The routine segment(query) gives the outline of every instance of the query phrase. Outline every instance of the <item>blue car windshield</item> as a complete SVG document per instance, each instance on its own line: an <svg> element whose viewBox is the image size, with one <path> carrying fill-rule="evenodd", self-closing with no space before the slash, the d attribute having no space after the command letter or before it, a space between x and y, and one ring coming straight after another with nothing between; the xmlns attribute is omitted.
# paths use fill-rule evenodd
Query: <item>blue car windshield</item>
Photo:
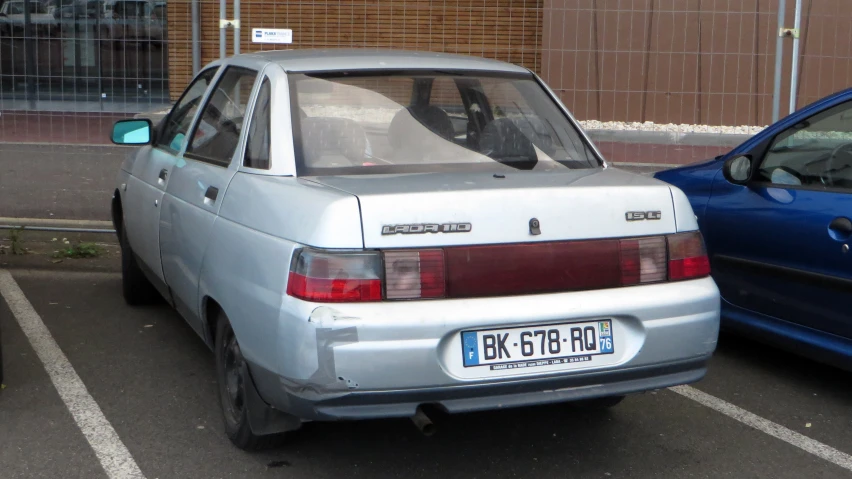
<svg viewBox="0 0 852 479"><path fill-rule="evenodd" d="M293 128L298 175L387 174L414 172L539 171L564 171L568 169L601 167L601 163L572 123L531 74L417 71L413 72L382 72L359 75L338 72L291 75L291 96Z"/></svg>

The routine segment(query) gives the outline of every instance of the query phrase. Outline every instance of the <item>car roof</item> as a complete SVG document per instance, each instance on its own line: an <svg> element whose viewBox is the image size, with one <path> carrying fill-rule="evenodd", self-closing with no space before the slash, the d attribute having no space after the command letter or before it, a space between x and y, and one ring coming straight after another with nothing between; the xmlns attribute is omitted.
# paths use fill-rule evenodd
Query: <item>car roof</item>
<svg viewBox="0 0 852 479"><path fill-rule="evenodd" d="M241 55L237 57L252 58L279 65L288 72L329 71L352 70L393 70L416 69L458 70L521 73L530 73L526 68L504 62L477 57L433 52L380 49L365 49L303 49L266 51Z"/></svg>

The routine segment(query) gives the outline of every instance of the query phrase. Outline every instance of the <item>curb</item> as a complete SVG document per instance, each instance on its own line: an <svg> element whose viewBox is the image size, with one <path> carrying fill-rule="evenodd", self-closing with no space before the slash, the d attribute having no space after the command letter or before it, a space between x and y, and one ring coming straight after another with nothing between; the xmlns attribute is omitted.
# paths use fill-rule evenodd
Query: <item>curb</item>
<svg viewBox="0 0 852 479"><path fill-rule="evenodd" d="M13 226L19 227L24 226L52 227L59 228L73 228L96 229L114 229L113 225L111 221L88 220L58 219L25 218L0 217L0 225Z"/></svg>

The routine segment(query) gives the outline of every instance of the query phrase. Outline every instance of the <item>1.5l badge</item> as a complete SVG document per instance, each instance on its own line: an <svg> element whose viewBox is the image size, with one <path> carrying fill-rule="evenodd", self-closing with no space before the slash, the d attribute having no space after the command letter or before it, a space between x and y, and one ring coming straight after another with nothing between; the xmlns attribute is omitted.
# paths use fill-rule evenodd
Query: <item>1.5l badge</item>
<svg viewBox="0 0 852 479"><path fill-rule="evenodd" d="M661 211L631 211L626 213L626 220L629 221L656 220L661 220Z"/></svg>

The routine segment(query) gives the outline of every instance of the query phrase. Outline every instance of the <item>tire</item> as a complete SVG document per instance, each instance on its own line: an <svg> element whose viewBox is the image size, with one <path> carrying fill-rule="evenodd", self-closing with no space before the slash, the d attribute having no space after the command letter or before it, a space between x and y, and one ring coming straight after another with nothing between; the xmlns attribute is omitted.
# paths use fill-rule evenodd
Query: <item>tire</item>
<svg viewBox="0 0 852 479"><path fill-rule="evenodd" d="M261 436L253 434L249 423L247 402L248 398L246 387L251 387L244 375L248 373L248 369L240 350L239 344L227 317L222 311L218 313L215 341L216 369L219 396L226 434L231 442L240 449L247 451L255 451L271 447L281 438L281 434Z"/></svg>
<svg viewBox="0 0 852 479"><path fill-rule="evenodd" d="M572 405L579 408L593 410L605 410L614 407L622 402L625 398L625 396L609 396L607 397L603 397L572 402Z"/></svg>
<svg viewBox="0 0 852 479"><path fill-rule="evenodd" d="M122 224L120 239L121 262L122 272L122 290L125 301L128 305L135 306L143 305L153 303L157 298L159 294L142 271L139 266L127 239L126 228Z"/></svg>

